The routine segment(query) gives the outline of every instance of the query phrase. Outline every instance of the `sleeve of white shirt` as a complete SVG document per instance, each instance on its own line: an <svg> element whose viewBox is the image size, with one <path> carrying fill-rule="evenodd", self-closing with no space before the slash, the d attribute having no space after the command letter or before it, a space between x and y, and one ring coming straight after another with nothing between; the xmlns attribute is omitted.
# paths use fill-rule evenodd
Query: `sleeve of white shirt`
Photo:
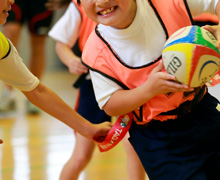
<svg viewBox="0 0 220 180"><path fill-rule="evenodd" d="M22 91L30 91L34 89L38 86L39 82L39 79L31 73L23 62L22 58L19 55L16 49L10 41L8 41L10 44L10 51L8 55L7 53L7 56L0 60L0 80L1 80L6 83L17 88Z"/></svg>
<svg viewBox="0 0 220 180"><path fill-rule="evenodd" d="M110 98L113 93L120 89L122 89L118 84L111 80L96 72L90 70L91 80L92 78L93 87L95 94L96 100L101 110L104 106Z"/></svg>
<svg viewBox="0 0 220 180"><path fill-rule="evenodd" d="M63 15L56 23L49 32L48 35L56 41L59 41L63 43L67 44L71 47L74 45L78 38L81 24L81 17L80 13L73 2L71 2Z"/></svg>
<svg viewBox="0 0 220 180"><path fill-rule="evenodd" d="M197 16L203 13L206 13L215 14L215 12L216 6L219 0L187 0L189 7L190 10L192 14L192 16Z"/></svg>

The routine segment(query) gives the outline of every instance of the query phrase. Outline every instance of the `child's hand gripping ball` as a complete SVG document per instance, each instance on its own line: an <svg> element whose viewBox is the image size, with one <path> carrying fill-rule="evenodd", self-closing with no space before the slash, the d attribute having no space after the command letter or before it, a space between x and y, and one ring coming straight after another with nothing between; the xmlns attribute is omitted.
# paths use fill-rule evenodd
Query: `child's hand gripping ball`
<svg viewBox="0 0 220 180"><path fill-rule="evenodd" d="M177 31L173 34L172 34L165 44L162 53L162 57L165 68L168 73L174 75L179 83L185 84L191 87L198 87L202 85L211 80L214 75L218 72L220 61L220 51L216 47L217 40L210 32L198 26L188 26L183 28L182 28Z"/></svg>

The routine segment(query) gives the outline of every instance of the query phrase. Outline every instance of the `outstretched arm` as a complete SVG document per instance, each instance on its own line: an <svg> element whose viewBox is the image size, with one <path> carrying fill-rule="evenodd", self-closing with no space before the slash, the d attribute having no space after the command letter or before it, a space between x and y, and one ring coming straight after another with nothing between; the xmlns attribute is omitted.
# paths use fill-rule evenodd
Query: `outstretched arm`
<svg viewBox="0 0 220 180"><path fill-rule="evenodd" d="M99 124L96 125L91 123L85 119L81 116L69 106L54 92L45 86L41 83L33 90L28 92L23 92L26 97L30 100L30 102L37 106L52 116L58 119L64 123L84 136L92 140L93 139L98 139L98 137L106 136L109 131L111 127L111 123L107 122Z"/></svg>

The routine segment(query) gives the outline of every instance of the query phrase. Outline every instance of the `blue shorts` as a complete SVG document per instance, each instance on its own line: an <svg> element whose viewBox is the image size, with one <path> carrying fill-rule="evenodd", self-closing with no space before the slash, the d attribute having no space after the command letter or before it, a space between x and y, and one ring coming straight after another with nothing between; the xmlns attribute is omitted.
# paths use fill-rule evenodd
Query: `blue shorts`
<svg viewBox="0 0 220 180"><path fill-rule="evenodd" d="M12 7L11 11L9 11L9 16L6 23L13 22L17 22L22 24L26 22L28 23L28 27L30 32L37 35L47 35L51 24L52 23L53 13L52 11L48 10L45 6L46 0L38 0L34 1L28 0L16 0Z"/></svg>
<svg viewBox="0 0 220 180"><path fill-rule="evenodd" d="M79 114L91 122L91 123L96 124L101 123L107 121L111 122L111 117L106 114L103 110L100 110L100 109L97 102L96 101L94 92L91 80L84 80L80 86L79 93L78 101L77 105L76 110Z"/></svg>
<svg viewBox="0 0 220 180"><path fill-rule="evenodd" d="M173 120L168 120L164 122L153 120L148 124L143 126L137 125L133 122L133 123L130 129L130 141L137 153L148 175L151 180L220 180L220 106L219 101L208 93L207 93L194 109L189 113L180 118Z"/></svg>

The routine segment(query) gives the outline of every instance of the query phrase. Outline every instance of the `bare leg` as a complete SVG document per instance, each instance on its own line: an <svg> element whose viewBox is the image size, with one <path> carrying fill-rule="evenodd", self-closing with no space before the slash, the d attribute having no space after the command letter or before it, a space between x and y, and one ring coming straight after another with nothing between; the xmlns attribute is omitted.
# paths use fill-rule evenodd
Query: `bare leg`
<svg viewBox="0 0 220 180"><path fill-rule="evenodd" d="M30 37L31 44L30 63L29 68L32 73L40 79L43 73L45 66L45 43L47 36L31 34ZM10 22L5 25L4 26L4 33L7 38L12 41L12 42L17 49L18 47L18 46L20 35L22 29L22 25L20 23L14 22Z"/></svg>
<svg viewBox="0 0 220 180"><path fill-rule="evenodd" d="M124 146L127 156L127 166L128 176L128 180L145 180L145 179L147 176L145 171L138 156L134 150L132 146L128 140L129 135L127 134L123 140L122 142Z"/></svg>
<svg viewBox="0 0 220 180"><path fill-rule="evenodd" d="M42 36L31 34L31 47L32 45L31 54L29 68L32 73L40 79L41 79L45 68L46 59L45 56L45 45L46 37L48 36Z"/></svg>
<svg viewBox="0 0 220 180"><path fill-rule="evenodd" d="M43 35L38 35L31 33L30 36L31 49L29 61L29 70L37 77L41 80L44 72L46 61L45 48L45 44L47 36ZM40 113L40 109L38 108L28 101L27 102L27 112L30 114L36 114Z"/></svg>
<svg viewBox="0 0 220 180"><path fill-rule="evenodd" d="M76 142L72 156L70 158L64 166L61 173L60 178L60 180L77 180L80 174L88 164L90 162L95 146L94 142L84 137L77 133L76 136Z"/></svg>
<svg viewBox="0 0 220 180"><path fill-rule="evenodd" d="M4 35L13 43L16 48L18 47L19 40L20 36L21 28L22 30L22 25L20 23L12 22L8 22L10 23L6 23L3 27Z"/></svg>

